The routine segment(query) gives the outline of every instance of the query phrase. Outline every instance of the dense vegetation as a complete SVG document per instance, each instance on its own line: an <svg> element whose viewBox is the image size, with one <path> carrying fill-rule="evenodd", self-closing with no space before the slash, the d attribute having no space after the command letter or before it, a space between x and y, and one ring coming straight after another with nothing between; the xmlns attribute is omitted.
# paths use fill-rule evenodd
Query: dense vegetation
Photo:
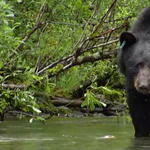
<svg viewBox="0 0 150 150"><path fill-rule="evenodd" d="M116 58L119 45L119 34L124 30L128 30L133 21L137 15L143 8L149 4L149 0L120 0L75 0L55 0L51 1L47 0L13 0L0 0L0 50L0 85L0 119L3 120L5 114L24 116L29 116L33 119L44 120L40 117L41 112L50 114L50 116L64 110L55 107L52 102L53 97L61 97L71 99L83 99L82 107L88 106L91 110L94 110L96 105L100 107L105 107L107 104L102 101L104 100L98 100L95 95L102 94L104 98L114 103L119 102L124 103L125 97L124 92L121 92L124 87L124 81L117 68Z"/></svg>

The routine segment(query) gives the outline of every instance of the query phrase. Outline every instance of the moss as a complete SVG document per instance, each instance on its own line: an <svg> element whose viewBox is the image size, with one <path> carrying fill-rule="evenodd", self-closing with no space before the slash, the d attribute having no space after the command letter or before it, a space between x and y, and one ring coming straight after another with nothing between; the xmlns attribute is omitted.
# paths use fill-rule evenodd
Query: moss
<svg viewBox="0 0 150 150"><path fill-rule="evenodd" d="M61 89L57 90L52 94L58 97L62 97L70 99L72 98L72 95L71 91L64 89Z"/></svg>

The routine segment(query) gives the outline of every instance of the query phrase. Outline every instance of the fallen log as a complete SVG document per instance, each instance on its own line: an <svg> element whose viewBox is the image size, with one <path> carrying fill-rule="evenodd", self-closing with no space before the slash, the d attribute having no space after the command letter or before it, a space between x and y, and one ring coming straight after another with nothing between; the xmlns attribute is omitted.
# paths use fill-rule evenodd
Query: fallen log
<svg viewBox="0 0 150 150"><path fill-rule="evenodd" d="M83 101L81 100L71 100L63 98L58 98L54 100L52 100L52 104L56 106L62 106L75 107L81 107L81 105Z"/></svg>
<svg viewBox="0 0 150 150"><path fill-rule="evenodd" d="M106 107L102 106L100 107L97 105L95 105L95 108L92 112L88 106L86 107L81 107L81 105L83 101L84 100L78 99L72 100L63 98L53 97L51 99L53 105L57 107L63 106L73 109L71 110L76 110L76 109L84 113L101 113L107 116L116 115L117 115L118 112L121 112L125 110L126 109L126 105L118 102L116 103L112 103L112 102L102 98L105 98L101 95L97 95L96 97L102 102L104 102L106 105Z"/></svg>

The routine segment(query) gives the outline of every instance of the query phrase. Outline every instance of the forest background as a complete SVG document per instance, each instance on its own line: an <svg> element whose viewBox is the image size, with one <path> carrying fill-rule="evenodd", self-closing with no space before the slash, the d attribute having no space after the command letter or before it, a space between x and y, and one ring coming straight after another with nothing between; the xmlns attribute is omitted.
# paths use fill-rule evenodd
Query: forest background
<svg viewBox="0 0 150 150"><path fill-rule="evenodd" d="M115 114L122 110L126 110L126 96L124 90L124 78L119 72L117 65L117 53L119 49L119 36L122 31L129 30L133 22L143 8L149 5L149 0L74 0L5 0L0 0L0 75L0 120L3 121L6 114L18 116L21 118L24 116L30 116L30 122L36 119L44 122L44 117L41 117L41 114L49 114L48 118L61 113L68 114L75 110L81 110L87 113L96 111L108 115ZM119 104L119 108L111 109L113 107ZM112 109L115 112L111 113Z"/></svg>

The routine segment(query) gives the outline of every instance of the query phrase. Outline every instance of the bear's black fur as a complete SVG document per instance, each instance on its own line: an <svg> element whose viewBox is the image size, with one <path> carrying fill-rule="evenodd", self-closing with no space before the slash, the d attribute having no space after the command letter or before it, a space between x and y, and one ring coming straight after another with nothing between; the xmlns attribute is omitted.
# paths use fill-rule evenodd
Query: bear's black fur
<svg viewBox="0 0 150 150"><path fill-rule="evenodd" d="M150 6L148 6L141 14L137 20L132 27L130 32L125 32L121 33L120 37L121 49L119 50L118 57L118 65L120 69L121 72L125 75L126 81L126 86L127 100L131 116L135 130L135 136L138 137L145 136L149 136L150 130Z"/></svg>

